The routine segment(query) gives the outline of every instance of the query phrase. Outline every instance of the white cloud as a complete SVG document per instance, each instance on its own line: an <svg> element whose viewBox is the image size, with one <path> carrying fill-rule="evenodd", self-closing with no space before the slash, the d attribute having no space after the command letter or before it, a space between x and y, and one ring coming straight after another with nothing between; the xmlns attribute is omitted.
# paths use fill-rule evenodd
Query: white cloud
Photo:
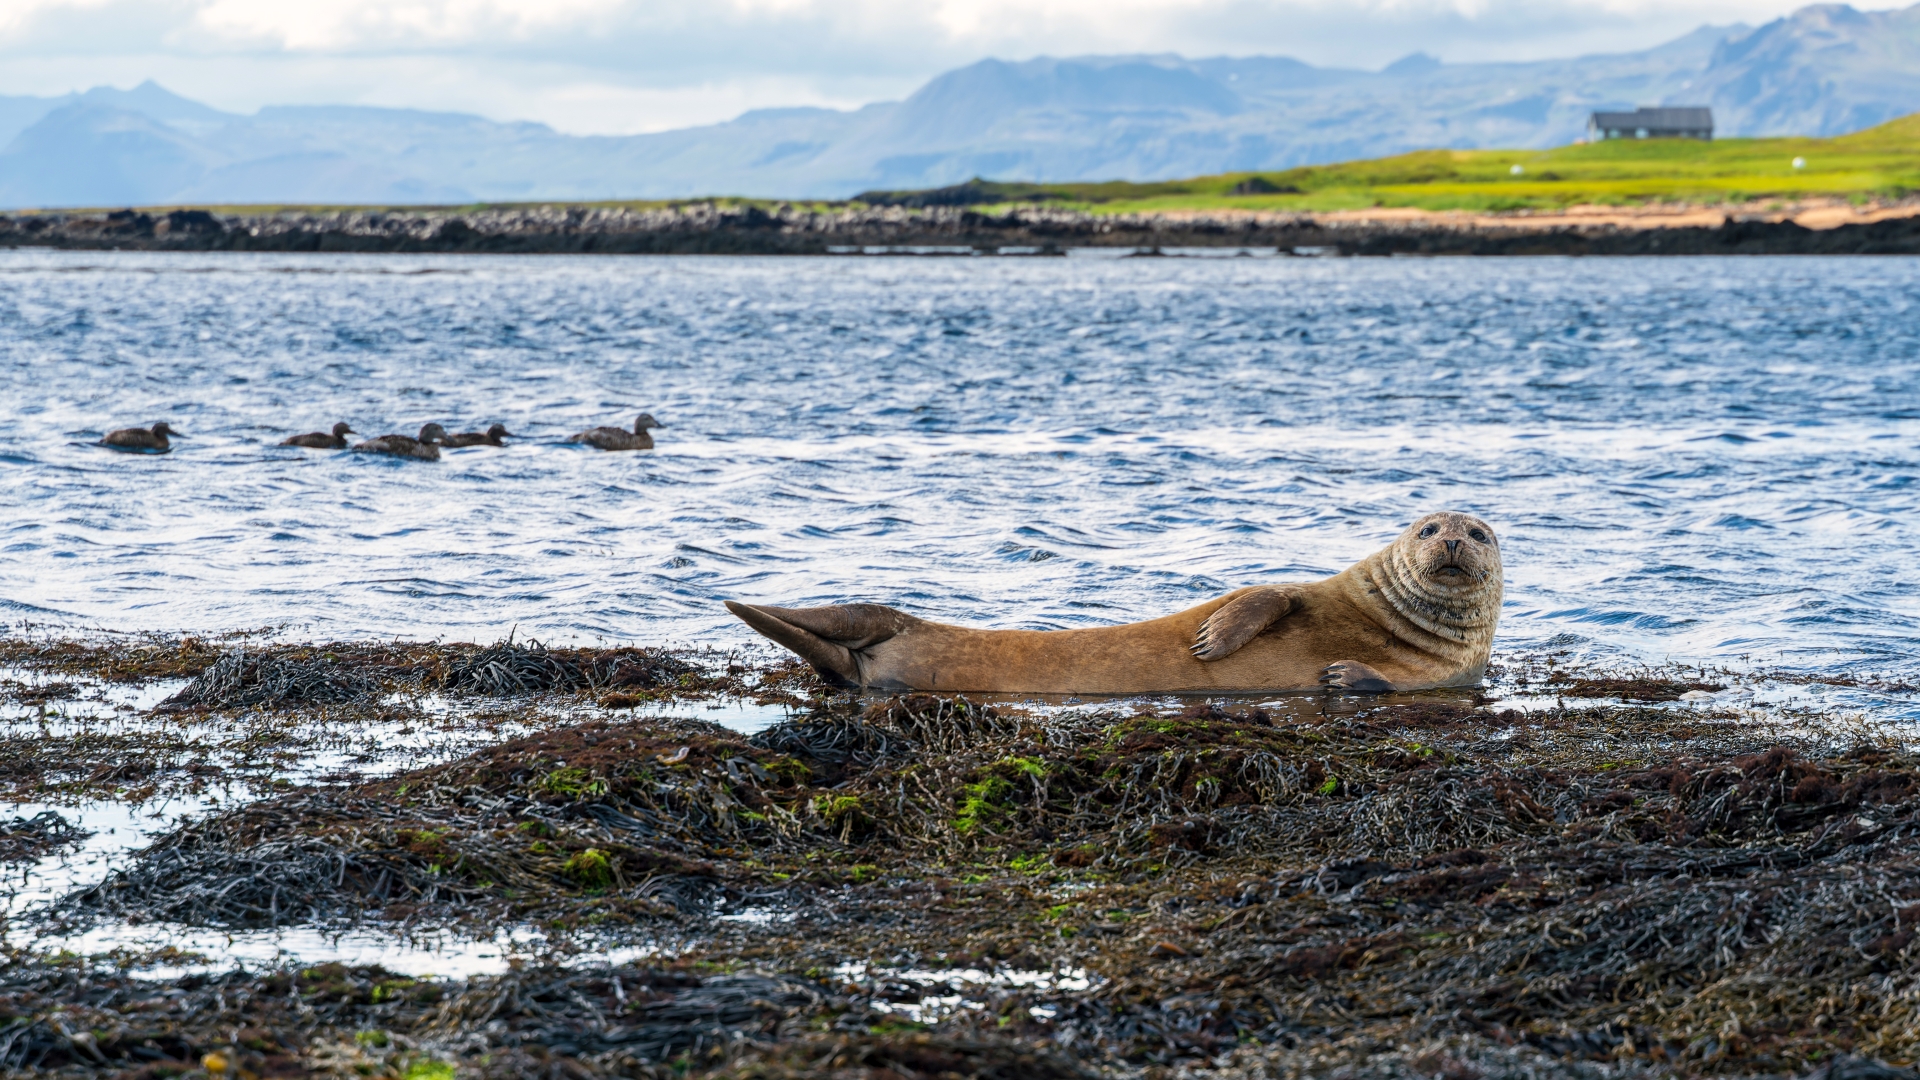
<svg viewBox="0 0 1920 1080"><path fill-rule="evenodd" d="M937 72L991 55L1007 58L1099 52L1290 55L1317 64L1376 67L1418 48L1454 61L1522 59L1647 47L1708 22L1765 21L1798 5L1778 0L933 0L917 5L874 0L0 0L0 93L55 93L105 83L127 86L150 76L181 93L239 112L270 104L339 102L474 111L499 119L536 119L571 132L626 133L720 120L751 107L810 104L840 107L902 95Z"/></svg>
<svg viewBox="0 0 1920 1080"><path fill-rule="evenodd" d="M618 10L622 0L399 0L389 3L370 0L304 0L298 3L264 3L259 0L209 0L196 14L195 23L217 38L245 41L265 40L290 50L344 50L389 48L399 43L475 44L491 41L523 41L546 30L567 28Z"/></svg>

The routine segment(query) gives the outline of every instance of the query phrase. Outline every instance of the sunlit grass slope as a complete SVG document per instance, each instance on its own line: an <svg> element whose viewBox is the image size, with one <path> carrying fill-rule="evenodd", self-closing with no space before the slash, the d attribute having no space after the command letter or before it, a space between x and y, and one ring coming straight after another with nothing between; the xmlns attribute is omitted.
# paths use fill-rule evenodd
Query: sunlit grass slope
<svg viewBox="0 0 1920 1080"><path fill-rule="evenodd" d="M1477 211L1550 210L1589 204L1625 206L1652 203L1719 204L1840 198L1856 203L1920 194L1920 112L1879 126L1839 137L1694 140L1624 140L1543 150L1430 150L1384 158L1259 173L1241 172L1154 183L1111 182L1046 184L979 180L932 191L868 192L852 200L909 205L1046 205L1116 214L1198 210L1336 211L1379 207ZM710 197L632 200L493 202L456 206L241 205L208 207L225 214L356 211L451 212L558 207L660 210L699 204L723 207L755 206L832 213L847 206L841 200Z"/></svg>
<svg viewBox="0 0 1920 1080"><path fill-rule="evenodd" d="M985 184L1009 203L1041 201L1111 213L1226 208L1328 211L1376 207L1482 211L1561 208L1581 204L1623 205L1672 202L1713 204L1837 197L1859 202L1920 192L1920 112L1873 128L1834 138L1613 141L1545 150L1432 150L1370 160L1261 173L1235 173L1158 183Z"/></svg>

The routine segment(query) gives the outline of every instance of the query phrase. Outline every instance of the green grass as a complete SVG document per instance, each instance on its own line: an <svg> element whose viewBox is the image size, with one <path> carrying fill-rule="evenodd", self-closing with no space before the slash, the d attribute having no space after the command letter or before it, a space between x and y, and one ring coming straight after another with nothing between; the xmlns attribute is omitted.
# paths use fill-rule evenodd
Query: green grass
<svg viewBox="0 0 1920 1080"><path fill-rule="evenodd" d="M1920 112L1867 130L1832 138L1613 141L1540 150L1430 150L1377 159L1258 173L1242 172L1155 183L983 183L1007 205L1038 203L1116 213L1198 210L1332 211L1382 207L1475 211L1550 210L1585 204L1626 206L1653 203L1719 204L1840 197L1857 203L1920 193L1920 117ZM1280 193L1233 195L1232 189L1257 176ZM1791 167L1796 156L1805 160L1805 168Z"/></svg>
<svg viewBox="0 0 1920 1080"><path fill-rule="evenodd" d="M1039 204L1111 214L1192 210L1333 211L1380 207L1475 211L1552 210L1583 204L1622 206L1657 203L1713 205L1836 197L1859 203L1920 193L1920 112L1864 131L1832 138L1613 141L1540 150L1428 150L1384 158L1256 173L1240 172L1153 183L1121 181L1049 184L976 180L968 183L978 208ZM541 201L432 206L221 205L204 207L225 214L370 210L466 212L546 206L647 210L705 204L729 207L789 205L800 211L833 212L847 202L711 197L663 200ZM1233 189L1256 177L1279 192L1233 195ZM1791 167L1795 157L1806 160L1804 169Z"/></svg>

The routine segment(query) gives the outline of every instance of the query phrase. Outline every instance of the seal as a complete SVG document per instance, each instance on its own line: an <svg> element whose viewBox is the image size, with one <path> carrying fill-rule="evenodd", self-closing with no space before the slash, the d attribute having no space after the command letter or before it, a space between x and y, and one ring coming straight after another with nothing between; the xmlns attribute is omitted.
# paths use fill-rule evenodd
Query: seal
<svg viewBox="0 0 1920 1080"><path fill-rule="evenodd" d="M587 429L568 438L567 442L584 444L608 451L653 449L654 441L646 429L665 427L649 414L644 413L637 416L632 433L618 428L604 426Z"/></svg>
<svg viewBox="0 0 1920 1080"><path fill-rule="evenodd" d="M355 433L346 422L337 422L332 429L332 433L315 432L292 436L280 442L279 446L323 449L346 449L348 445L345 435Z"/></svg>
<svg viewBox="0 0 1920 1080"><path fill-rule="evenodd" d="M428 423L422 427L418 438L394 434L383 435L352 446L352 452L379 454L396 457L435 461L440 460L440 452L436 442L447 435L444 429L439 423Z"/></svg>
<svg viewBox="0 0 1920 1080"><path fill-rule="evenodd" d="M452 448L486 445L495 446L504 446L503 438L514 437L503 424L494 423L484 432L469 432L446 435L441 441L441 445Z"/></svg>
<svg viewBox="0 0 1920 1080"><path fill-rule="evenodd" d="M728 609L754 629L804 658L828 681L840 687L953 692L1076 693L1279 692L1324 689L1366 694L1478 684L1487 666L1504 590L1498 538L1484 521L1464 513L1439 512L1418 519L1391 544L1332 577L1309 583L1267 585L1241 589L1173 615L1114 627L1058 631L986 630L926 621L884 605L860 604L795 609L727 602Z"/></svg>
<svg viewBox="0 0 1920 1080"><path fill-rule="evenodd" d="M134 428L113 430L98 441L97 445L124 452L163 454L170 452L169 437L185 437L182 433L175 431L164 421L153 425L150 429Z"/></svg>

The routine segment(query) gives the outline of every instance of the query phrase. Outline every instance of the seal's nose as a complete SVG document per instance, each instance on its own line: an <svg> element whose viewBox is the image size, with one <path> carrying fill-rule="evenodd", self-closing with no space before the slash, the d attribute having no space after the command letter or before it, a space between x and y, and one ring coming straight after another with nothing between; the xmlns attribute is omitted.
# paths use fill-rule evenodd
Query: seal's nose
<svg viewBox="0 0 1920 1080"><path fill-rule="evenodd" d="M1447 548L1450 553L1456 551L1461 541L1457 539L1450 539L1445 541Z"/></svg>

